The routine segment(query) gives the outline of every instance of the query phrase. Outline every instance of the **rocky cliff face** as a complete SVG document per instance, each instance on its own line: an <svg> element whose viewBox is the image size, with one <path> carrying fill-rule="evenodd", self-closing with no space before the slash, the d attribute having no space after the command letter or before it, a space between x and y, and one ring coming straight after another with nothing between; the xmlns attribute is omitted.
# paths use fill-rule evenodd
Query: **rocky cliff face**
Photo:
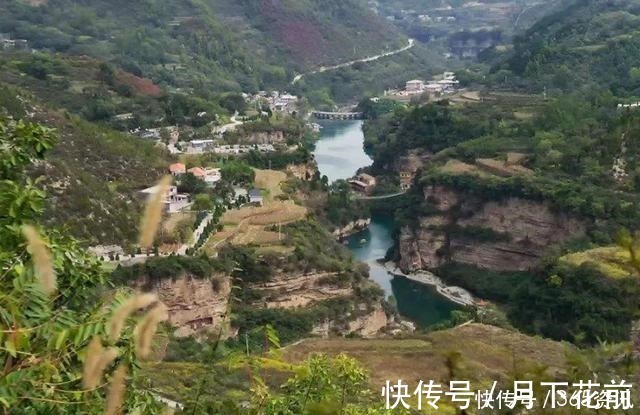
<svg viewBox="0 0 640 415"><path fill-rule="evenodd" d="M578 219L565 214L555 212L545 203L516 198L511 198L498 202L484 202L471 199L451 189L440 186L430 186L424 189L424 197L437 208L438 214L418 218L419 226L414 228L406 227L402 229L399 240L400 266L403 271L411 271L436 268L449 261L468 264L487 269L503 271L519 271L529 269L553 246L584 233L586 225ZM495 238L487 237L475 238L467 232L453 232L452 229L481 229L500 236Z"/></svg>
<svg viewBox="0 0 640 415"><path fill-rule="evenodd" d="M168 279L151 283L151 291L157 294L159 298L169 309L169 323L176 328L175 335L179 337L184 337L195 334L219 329L224 322L227 311L228 301L231 290L231 284L229 279L220 277L214 280L206 279L198 279L185 275L174 280ZM148 286L147 282L141 280L138 284Z"/></svg>
<svg viewBox="0 0 640 415"><path fill-rule="evenodd" d="M287 173L290 174L298 179L305 181L312 179L315 175L317 171L317 162L313 161L305 164L291 164L287 165L286 170Z"/></svg>
<svg viewBox="0 0 640 415"><path fill-rule="evenodd" d="M252 289L261 294L261 300L253 305L268 308L291 308L302 307L332 298L347 297L353 295L353 290L351 286L341 284L337 281L333 281L334 278L339 278L337 273L324 272L300 275L298 274L283 274L279 275L271 281L265 283L252 285Z"/></svg>
<svg viewBox="0 0 640 415"><path fill-rule="evenodd" d="M371 218L365 219L359 219L355 221L350 222L345 226L341 228L336 229L331 233L338 239L343 239L360 231L368 227L371 222Z"/></svg>
<svg viewBox="0 0 640 415"><path fill-rule="evenodd" d="M385 328L391 323L385 312L380 304L376 304L373 309L365 314L356 317L347 324L342 323L338 323L334 321L326 321L314 327L312 334L324 338L329 338L332 333L338 333L343 335L356 334L365 338L371 338L375 337ZM367 306L363 304L361 305L364 309Z"/></svg>

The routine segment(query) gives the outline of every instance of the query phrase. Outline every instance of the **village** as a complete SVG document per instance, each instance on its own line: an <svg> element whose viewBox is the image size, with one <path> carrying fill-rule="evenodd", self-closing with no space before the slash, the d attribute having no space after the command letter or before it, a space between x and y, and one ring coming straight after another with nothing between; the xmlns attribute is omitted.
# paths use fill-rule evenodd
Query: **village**
<svg viewBox="0 0 640 415"><path fill-rule="evenodd" d="M303 107L304 100L286 92L272 91L260 91L254 94L241 94L249 110L241 116L238 112L232 116L228 123L210 127L210 137L190 138L191 130L182 126L171 126L131 131L142 139L155 141L159 146L163 146L179 160L169 166L168 173L174 178L174 184L165 190L163 197L163 210L167 215L179 217L201 210L196 199L209 198L214 206L222 206L224 211L241 211L247 207L262 208L265 204L265 196L269 191L255 183L234 183L223 180L222 168L225 164L197 162L201 157L220 156L225 160L236 160L240 162L252 152L263 154L284 154L294 152L300 148L300 144L291 144L281 132L257 133L259 138L237 136L238 129L246 124L273 117L297 117L304 113L304 128L313 134L318 134L323 126L308 119L314 113ZM363 199L381 199L395 197L408 191L426 160L424 155L411 153L400 158L400 168L391 188L387 182L383 184L365 169L346 180L353 193L351 197ZM377 103L381 99L390 99L407 103L418 98L430 100L454 94L459 90L459 82L453 72L445 72L428 81L415 79L406 82L404 88L386 91L383 97L375 97L370 100ZM219 223L221 213L215 219L210 215L200 217L205 223L198 220L194 226L199 236L187 246L168 248L179 252L203 246L211 233L201 236L209 221ZM161 190L157 185L139 190L140 201L147 200ZM307 181L310 174L306 166L301 173L289 166L286 172ZM274 174L279 172L264 170L261 174ZM236 134L231 143L228 138ZM269 205L274 206L271 197ZM224 235L221 227L218 232Z"/></svg>
<svg viewBox="0 0 640 415"><path fill-rule="evenodd" d="M438 98L455 93L458 88L459 82L456 78L455 73L451 72L444 72L442 75L435 77L430 81L416 80L407 81L403 90L386 90L383 96L403 102L408 102L417 97L425 96L431 99Z"/></svg>
<svg viewBox="0 0 640 415"><path fill-rule="evenodd" d="M184 163L174 163L169 166L169 173L173 176L175 181L180 182L188 175L192 176L196 180L203 182L207 189L213 189L222 179L221 168L212 168L194 167L187 169ZM176 213L187 209L191 207L193 203L193 199L192 195L186 192L180 193L177 185L171 185L166 191L163 204L165 213ZM239 186L234 186L232 198L234 202L243 203L247 203L258 206L262 205L263 200L261 190L254 188L249 189ZM147 200L150 196L155 195L160 189L157 185L138 191L143 200Z"/></svg>
<svg viewBox="0 0 640 415"><path fill-rule="evenodd" d="M236 143L227 141L228 134L232 133L245 124L270 118L272 114L277 114L282 117L295 117L301 111L299 98L286 92L274 91L269 92L261 91L255 94L241 93L242 98L249 109L246 114L241 115L236 112L226 124L218 125L211 123L208 127L210 132L204 137L197 137L192 127L180 125L163 126L151 128L134 128L128 132L146 140L154 141L157 145L166 147L171 154L195 154L214 153L224 155L240 155L256 151L260 153L271 153L281 151L288 152L297 150L297 145L287 146L282 134L274 133L254 142ZM114 115L114 120L125 121L133 119L132 113ZM307 127L314 132L319 132L320 125L308 122ZM207 113L197 113L196 117L207 117Z"/></svg>
<svg viewBox="0 0 640 415"><path fill-rule="evenodd" d="M29 50L29 42L25 39L16 39L12 38L10 34L6 33L0 33L0 50L8 51L23 50Z"/></svg>
<svg viewBox="0 0 640 415"><path fill-rule="evenodd" d="M296 151L300 145L287 145L284 137L276 132L261 136L259 142L249 142L245 139L235 143L225 142L225 137L244 124L274 114L286 117L296 116L302 110L300 98L285 92L274 91L270 92L260 91L254 94L242 94L243 100L258 114L253 119L234 114L228 124L211 128L211 137L188 140L181 139L185 128L174 126L132 131L143 139L156 141L158 145L164 146L175 156L194 156L212 154L240 159L251 152L266 153L284 153ZM408 102L417 97L437 98L452 94L458 91L459 82L453 72L445 72L429 81L417 80L408 80L403 89L385 91L384 98L404 102ZM216 167L193 166L189 168L182 161L170 165L169 172L179 184L188 175L204 183L207 189L214 190L222 178L221 169ZM180 186L172 185L167 191L164 197L164 209L169 215L190 210L194 202L194 195L179 190ZM373 198L386 197L375 193L379 183L375 177L365 172L360 172L347 181L356 196L363 198ZM397 174L398 191L391 196L408 191L424 161L415 155L408 155L402 165L404 166ZM239 206L246 204L254 206L263 206L263 194L259 188L234 186L229 199L230 203ZM307 121L304 128L317 135L320 131L321 125L315 122ZM146 199L158 191L158 187L154 186L139 191L141 198ZM370 98L375 102L382 98Z"/></svg>

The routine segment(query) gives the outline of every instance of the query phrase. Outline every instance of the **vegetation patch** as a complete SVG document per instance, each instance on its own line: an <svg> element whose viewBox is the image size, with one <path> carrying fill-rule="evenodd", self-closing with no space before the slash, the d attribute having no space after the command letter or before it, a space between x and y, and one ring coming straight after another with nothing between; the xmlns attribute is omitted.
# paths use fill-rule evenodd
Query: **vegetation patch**
<svg viewBox="0 0 640 415"><path fill-rule="evenodd" d="M357 359L371 373L371 385L374 390L379 389L389 377L395 379L402 379L410 384L414 384L426 378L445 382L453 370L453 376L482 384L491 380L506 381L512 376L514 370L525 372L541 365L547 366L546 373L550 375L563 372L566 367L566 353L572 349L565 344L528 336L512 331L479 324L472 324L452 329L434 332L423 337L404 339L383 339L363 340L353 339L307 340L285 349L285 359L294 362L299 362L312 353L326 353L331 355L345 353Z"/></svg>
<svg viewBox="0 0 640 415"><path fill-rule="evenodd" d="M617 246L610 247L601 247L568 254L560 258L559 260L578 267L584 264L588 264L592 265L605 275L611 278L626 278L636 273L630 264L631 260L629 251Z"/></svg>

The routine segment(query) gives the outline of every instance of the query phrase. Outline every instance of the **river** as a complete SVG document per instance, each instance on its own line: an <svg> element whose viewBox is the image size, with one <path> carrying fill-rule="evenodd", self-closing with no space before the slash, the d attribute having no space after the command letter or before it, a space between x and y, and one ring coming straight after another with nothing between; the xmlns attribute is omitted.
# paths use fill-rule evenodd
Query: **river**
<svg viewBox="0 0 640 415"><path fill-rule="evenodd" d="M399 313L404 317L414 322L420 327L426 327L447 320L452 311L458 308L455 304L438 294L435 289L403 278L394 278L377 260L384 257L387 250L393 243L392 232L394 227L393 218L375 215L369 228L349 238L348 246L356 258L370 266L370 278L381 286L387 296L394 296ZM323 121L320 139L316 144L314 153L320 173L327 176L330 181L352 177L359 168L370 165L372 161L363 148L364 136L362 130L362 121Z"/></svg>

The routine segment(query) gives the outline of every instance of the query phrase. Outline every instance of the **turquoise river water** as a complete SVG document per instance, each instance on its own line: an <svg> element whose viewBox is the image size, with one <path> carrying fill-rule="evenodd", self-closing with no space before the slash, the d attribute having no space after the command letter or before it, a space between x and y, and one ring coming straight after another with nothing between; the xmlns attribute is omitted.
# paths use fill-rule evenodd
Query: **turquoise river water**
<svg viewBox="0 0 640 415"><path fill-rule="evenodd" d="M370 266L370 278L381 286L387 295L395 298L399 312L404 317L415 322L420 327L426 327L446 320L452 311L458 309L456 305L438 294L434 288L413 282L404 278L394 278L377 260L384 257L387 250L393 243L392 233L395 226L391 217L373 216L370 228L348 238L348 246L356 258ZM314 153L320 173L327 176L330 181L352 177L359 168L370 165L372 160L365 152L363 146L364 138L361 121L328 121L320 123L322 127L320 140L316 144Z"/></svg>

